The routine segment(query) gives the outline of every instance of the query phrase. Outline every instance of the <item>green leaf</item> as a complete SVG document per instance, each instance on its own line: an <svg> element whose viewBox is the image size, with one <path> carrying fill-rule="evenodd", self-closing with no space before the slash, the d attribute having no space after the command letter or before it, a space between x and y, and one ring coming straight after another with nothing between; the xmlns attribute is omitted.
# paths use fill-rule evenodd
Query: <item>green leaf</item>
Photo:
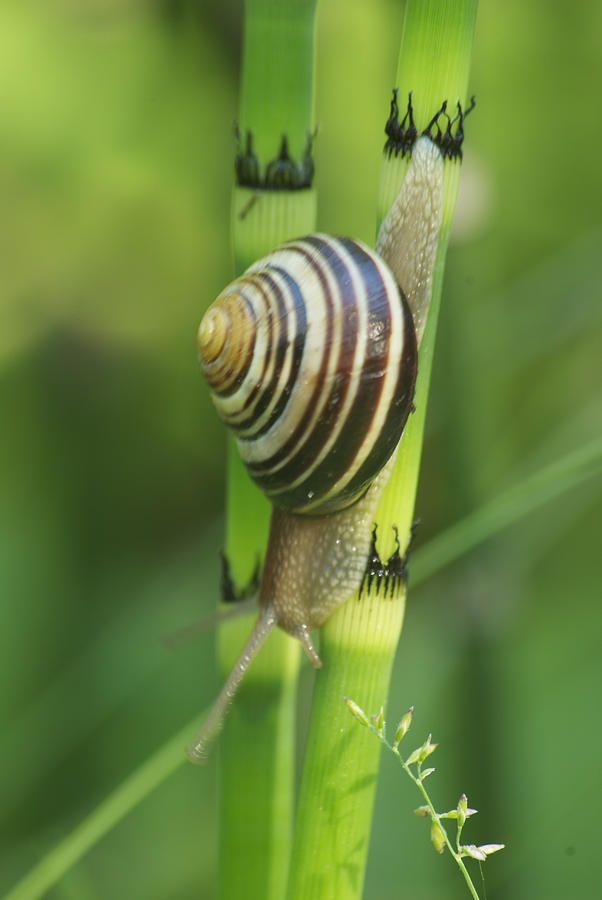
<svg viewBox="0 0 602 900"><path fill-rule="evenodd" d="M546 466L459 521L416 552L413 562L413 584L420 583L447 565L465 555L477 546L518 521L541 506L602 472L602 438L597 438Z"/></svg>
<svg viewBox="0 0 602 900"><path fill-rule="evenodd" d="M135 807L180 767L186 760L184 748L198 725L196 716L194 721L189 723L160 747L112 792L107 795L84 820L42 858L16 886L5 896L4 900L37 900L47 894L48 890L73 866L108 832L113 828Z"/></svg>

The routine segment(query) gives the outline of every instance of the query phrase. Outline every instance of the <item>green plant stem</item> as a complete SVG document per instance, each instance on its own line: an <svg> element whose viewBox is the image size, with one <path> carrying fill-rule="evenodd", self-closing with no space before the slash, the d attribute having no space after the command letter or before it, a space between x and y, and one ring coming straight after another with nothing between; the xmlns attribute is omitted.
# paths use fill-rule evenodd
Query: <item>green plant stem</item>
<svg viewBox="0 0 602 900"><path fill-rule="evenodd" d="M480 900L479 896L468 872L461 856L459 850L454 849L448 837L447 830L442 823L439 815L436 811L419 775L418 777L414 775L407 763L401 757L397 749L392 746L378 734L375 729L371 729L398 758L404 770L415 784L421 793L429 810L432 820L435 821L440 828L449 851L460 869L474 900ZM458 833L458 844L459 842L460 830Z"/></svg>
<svg viewBox="0 0 602 900"><path fill-rule="evenodd" d="M276 630L250 668L220 737L220 895L223 899L280 900L284 892L291 843L293 801L295 696L299 662L299 646L285 634ZM286 133L289 155L299 162L313 128L314 86L314 31L316 0L246 0L239 122L243 150L250 131L253 149L263 173L268 162L277 156ZM235 186L233 193L231 227L234 260L237 274L285 240L316 230L316 195L313 187L294 191ZM270 508L266 499L247 477L233 440L229 441L226 552L237 589L247 586L263 556L267 539ZM246 618L221 628L218 643L219 669L225 679L252 627L252 619Z"/></svg>
<svg viewBox="0 0 602 900"><path fill-rule="evenodd" d="M360 898L364 877L380 749L356 733L343 712L343 696L357 696L364 708L375 708L388 693L391 668L402 625L406 592L393 600L366 592L341 607L322 628L321 653L325 667L318 673L297 817L288 898ZM418 131L423 129L446 97L453 106L458 99L464 104L477 0L409 0L406 9L398 78L400 98L414 91ZM459 181L459 164L453 161L444 167L443 221L433 279L433 297L421 348L415 402L417 411L406 427L393 475L377 510L378 546L381 559L387 559L395 547L395 524L402 544L408 540L412 521L438 312L449 231ZM404 177L406 165L394 158L383 163L378 217L383 218Z"/></svg>
<svg viewBox="0 0 602 900"><path fill-rule="evenodd" d="M368 842L368 831L364 825L372 819L378 748L365 730L348 727L348 714L342 699L345 694L357 696L366 708L372 708L387 694L396 641L403 615L403 602L371 596L349 602L347 617L337 616L333 626L322 632L320 650L323 666L317 679L303 773L288 891L289 900L330 899L342 900L361 896ZM379 631L372 628L375 617L379 622Z"/></svg>
<svg viewBox="0 0 602 900"><path fill-rule="evenodd" d="M425 801L432 823L436 824L451 855L460 869L474 900L480 900L477 892L463 861L463 849L460 843L461 834L467 814L474 814L477 810L467 810L467 799L463 797L466 813L463 820L459 820L460 803L454 812L444 813L437 812L424 785L424 778L435 770L431 769L422 774L422 764L436 748L436 744L432 744L430 734L422 747L415 750L404 760L399 751L399 743L405 735L411 724L412 708L403 718L398 727L394 744L389 743L385 733L386 725L384 720L382 706L380 713L370 719L362 708L353 700L345 697L345 704L355 719L363 725L389 750L394 754L404 770L418 788ZM456 821L456 850L452 845L442 819L453 817ZM439 852L443 852L443 847L436 842L435 847ZM411 765L417 765L417 775L411 770ZM415 812L424 813L424 807ZM503 845L497 845L497 849L502 849Z"/></svg>
<svg viewBox="0 0 602 900"><path fill-rule="evenodd" d="M248 128L253 132L255 153L265 162L277 155L282 135L286 134L291 155L299 160L305 147L308 135L313 127L314 101L314 43L316 0L245 0L245 12L239 125L243 138Z"/></svg>
<svg viewBox="0 0 602 900"><path fill-rule="evenodd" d="M220 897L241 897L241 885L247 885L246 897L281 897L288 866L291 838L292 771L295 749L295 706L299 652L285 635L278 633L272 636L253 665L253 679L244 682L229 714L226 736L220 747L219 801L222 814L220 821L220 844L230 864L220 859ZM235 635L244 643L252 624L245 618L226 626L230 632L227 639ZM236 852L241 853L237 862L230 857ZM273 677L275 668L279 678Z"/></svg>

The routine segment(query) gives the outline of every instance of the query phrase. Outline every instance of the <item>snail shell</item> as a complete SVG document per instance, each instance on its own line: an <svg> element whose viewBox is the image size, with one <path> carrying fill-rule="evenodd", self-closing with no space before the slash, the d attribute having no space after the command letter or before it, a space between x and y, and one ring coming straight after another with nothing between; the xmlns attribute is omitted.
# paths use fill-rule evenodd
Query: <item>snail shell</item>
<svg viewBox="0 0 602 900"><path fill-rule="evenodd" d="M388 266L370 248L353 239L316 234L284 244L256 263L221 293L202 319L198 339L201 368L209 384L218 414L235 434L240 454L250 475L274 505L298 515L322 516L347 508L362 496L390 457L398 443L411 406L416 372L417 352L414 325L408 304Z"/></svg>

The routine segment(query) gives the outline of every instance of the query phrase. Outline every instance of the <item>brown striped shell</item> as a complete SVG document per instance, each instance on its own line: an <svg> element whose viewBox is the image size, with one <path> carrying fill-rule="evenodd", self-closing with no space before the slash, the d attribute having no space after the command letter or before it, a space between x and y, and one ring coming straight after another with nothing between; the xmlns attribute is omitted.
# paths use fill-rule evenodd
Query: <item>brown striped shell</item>
<svg viewBox="0 0 602 900"><path fill-rule="evenodd" d="M351 239L315 234L284 244L256 263L222 292L203 317L198 336L201 368L209 384L218 414L235 434L242 458L251 476L273 504L293 513L320 516L344 509L362 496L397 446L411 406L416 372L417 350L412 315L403 294L387 265L367 246Z"/></svg>

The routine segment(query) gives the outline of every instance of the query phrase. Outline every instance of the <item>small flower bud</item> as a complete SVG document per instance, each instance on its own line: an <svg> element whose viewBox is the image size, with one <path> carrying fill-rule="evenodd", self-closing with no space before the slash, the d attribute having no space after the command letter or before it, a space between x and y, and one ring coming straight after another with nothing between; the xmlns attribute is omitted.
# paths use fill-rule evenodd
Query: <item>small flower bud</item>
<svg viewBox="0 0 602 900"><path fill-rule="evenodd" d="M444 832L438 822L433 821L431 827L431 832L430 834L431 840L436 850L441 854L444 850L446 845Z"/></svg>
<svg viewBox="0 0 602 900"><path fill-rule="evenodd" d="M499 851L499 850L504 849L505 845L501 844L492 843L490 844L480 845L477 849L482 852L487 856Z"/></svg>
<svg viewBox="0 0 602 900"><path fill-rule="evenodd" d="M429 755L437 748L438 744L433 744L431 741L431 734L429 734L424 744L421 749L419 760L420 763L424 762Z"/></svg>
<svg viewBox="0 0 602 900"><path fill-rule="evenodd" d="M430 815L430 811L428 806L422 805L414 810L414 814L419 817L426 817Z"/></svg>
<svg viewBox="0 0 602 900"><path fill-rule="evenodd" d="M413 706L408 711L401 719L397 727L394 738L393 746L397 748L399 744L409 729L411 723L413 711Z"/></svg>
<svg viewBox="0 0 602 900"><path fill-rule="evenodd" d="M418 748L413 751L405 761L408 766L413 764L419 761L422 752L422 748Z"/></svg>
<svg viewBox="0 0 602 900"><path fill-rule="evenodd" d="M344 701L352 714L361 724L367 726L370 724L368 718L362 709L352 700L346 697L345 696Z"/></svg>
<svg viewBox="0 0 602 900"><path fill-rule="evenodd" d="M457 819L458 817L457 809L453 809L446 812L443 812L438 814L440 818L453 819Z"/></svg>
<svg viewBox="0 0 602 900"><path fill-rule="evenodd" d="M457 818L460 829L464 826L467 816L467 810L468 808L466 795L463 793L460 798L458 802L457 811Z"/></svg>
<svg viewBox="0 0 602 900"><path fill-rule="evenodd" d="M421 781L424 781L428 776L434 772L435 772L435 768L431 767L421 771Z"/></svg>
<svg viewBox="0 0 602 900"><path fill-rule="evenodd" d="M379 712L371 717L372 724L373 726L379 734L383 734L384 722L384 711L382 705Z"/></svg>
<svg viewBox="0 0 602 900"><path fill-rule="evenodd" d="M463 855L467 855L477 860L482 861L486 860L486 853L480 848L475 845L465 845L461 848L463 852L462 856Z"/></svg>

